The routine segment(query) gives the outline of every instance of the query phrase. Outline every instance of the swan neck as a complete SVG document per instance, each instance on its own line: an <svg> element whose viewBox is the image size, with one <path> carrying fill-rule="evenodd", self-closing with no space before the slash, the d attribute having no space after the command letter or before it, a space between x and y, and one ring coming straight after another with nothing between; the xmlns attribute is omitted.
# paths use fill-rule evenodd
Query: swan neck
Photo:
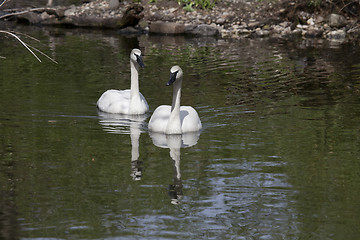
<svg viewBox="0 0 360 240"><path fill-rule="evenodd" d="M173 94L172 105L171 112L178 111L180 111L180 107L181 93L181 83L182 79L179 79L178 82L175 83L173 90Z"/></svg>
<svg viewBox="0 0 360 240"><path fill-rule="evenodd" d="M138 74L138 69L133 62L133 61L130 60L131 72L131 96L140 94L139 93L139 89Z"/></svg>
<svg viewBox="0 0 360 240"><path fill-rule="evenodd" d="M169 134L181 134L182 132L181 122L180 117L180 108L181 88L181 83L182 79L178 79L175 83L173 93L173 97L171 109L171 113L170 115L166 133Z"/></svg>

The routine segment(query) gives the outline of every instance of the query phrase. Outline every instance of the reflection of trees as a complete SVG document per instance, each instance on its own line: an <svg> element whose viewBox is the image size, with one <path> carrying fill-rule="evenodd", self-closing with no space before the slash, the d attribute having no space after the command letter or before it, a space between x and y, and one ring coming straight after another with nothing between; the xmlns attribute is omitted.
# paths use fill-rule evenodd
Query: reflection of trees
<svg viewBox="0 0 360 240"><path fill-rule="evenodd" d="M0 187L1 185L0 194L0 239L18 239L19 229L19 224L17 220L18 216L17 208L16 203L16 183L18 180L16 174L16 160L12 157L16 153L11 143L9 143L12 137L8 135L9 133L7 130L2 131L3 136L1 149L0 156L1 161L0 170Z"/></svg>
<svg viewBox="0 0 360 240"><path fill-rule="evenodd" d="M359 132L360 112L358 108L360 69L357 46L343 46L339 49L329 48L326 44L315 47L304 47L300 42L274 43L258 40L246 40L230 41L214 46L164 46L161 50L147 42L149 58L162 56L162 62L181 62L191 75L187 76L188 94L186 101L193 103L199 99L207 104L199 113L207 119L207 123L216 125L203 138L208 139L219 139L217 143L207 145L208 158L218 160L219 164L214 161L200 161L193 172L199 180L201 188L194 195L201 193L208 197L212 193L208 215L203 216L209 219L213 216L219 217L225 212L230 215L223 218L233 226L242 225L242 234L253 233L254 228L258 227L258 234L267 230L271 227L276 228L285 236L309 238L307 234L313 233L322 238L331 238L330 233L340 239L355 236L357 232L354 221L360 213L356 205L360 180L358 172L359 166ZM232 211L240 213L240 218L230 220ZM231 138L221 131L229 131L228 128L233 128ZM214 174L209 170L211 163L223 169L211 169ZM216 175L220 172L225 175L223 178ZM267 160L268 156L280 157ZM160 103L167 102L165 97ZM262 168L256 165L265 164ZM285 225L292 230L284 229Z"/></svg>
<svg viewBox="0 0 360 240"><path fill-rule="evenodd" d="M117 197L110 197L123 182L122 176L129 178L130 161L121 169L119 161L113 162L114 155L118 158L130 154L129 136L125 135L126 141L120 136L109 134L99 135L92 128L99 129L96 117L87 115L91 113L96 114L96 102L102 91L99 86L105 89L130 85L126 77L118 78L121 73L130 77L128 66L128 53L120 51L113 51L114 47L128 50L127 46L137 44L137 40L111 36L102 38L105 42L99 42L99 33L84 30L84 31L57 29L41 29L30 27L19 29L23 32L30 31L37 39L46 39L48 34L52 35L59 66L45 61L40 65L30 57L24 57L23 49L13 47L13 42L1 39L1 55L12 56L0 64L1 100L1 135L3 141L0 152L0 238L15 239L22 237L39 237L37 230L42 232L41 236L63 236L74 224L69 222L59 225L59 221L68 220L73 217L96 228L103 219L99 212L104 211L103 204ZM125 206L130 190L121 194L119 206ZM95 186L106 186L110 191L96 198L94 192L103 191ZM95 149L106 149L110 147L116 152L100 152ZM113 38L115 46L106 44ZM35 229L26 232L19 228ZM59 227L50 230L51 226Z"/></svg>
<svg viewBox="0 0 360 240"><path fill-rule="evenodd" d="M301 232L318 232L322 237L329 233L341 233L344 226L350 226L355 216L359 215L359 211L353 209L353 203L357 201L359 195L356 191L360 186L356 186L360 181L359 176L355 176L353 170L354 166L358 166L358 158L354 153L360 149L359 143L358 121L350 120L346 117L354 114L348 104L336 103L335 105L323 106L324 110L314 111L314 107L309 108L300 106L292 107L285 117L280 117L271 113L264 113L272 131L262 130L273 137L272 141L278 155L288 162L285 170L288 176L288 181L298 193L295 197L296 201L292 204L300 214L298 221L304 223L300 226ZM350 220L345 224L336 225L337 219ZM350 227L346 230L354 231Z"/></svg>
<svg viewBox="0 0 360 240"><path fill-rule="evenodd" d="M170 43L163 45L159 45L158 40L151 37L140 43L146 48L150 58L162 58L153 62L163 62L169 65L176 63L184 67L186 72L193 74L188 77L187 84L188 88L198 90L197 99L216 105L219 99L207 98L203 92L209 95L215 95L214 89L218 90L218 95L227 92L225 101L229 105L256 105L271 104L295 96L303 97L302 104L306 105L334 102L345 94L344 90L349 89L348 94L359 92L359 88L354 81L350 82L349 79L359 79L358 68L354 62L357 58L356 46L347 46L340 48L330 49L326 42L321 45L314 42L312 46L307 42L294 41L282 42L261 41L248 39L209 43L202 46L200 42L192 41L186 38L168 37ZM162 80L168 76L164 74L156 67L152 67ZM188 97L189 104L196 102L192 95ZM339 65L339 58L348 63ZM167 38L162 38L163 42Z"/></svg>
<svg viewBox="0 0 360 240"><path fill-rule="evenodd" d="M351 68L356 58L356 54L353 47L349 47L346 60L350 64L339 64L339 60L343 57L335 49L331 50L327 48L301 48L298 42L289 42L286 44L280 45L276 44L267 46L259 43L261 45L252 47L257 50L251 51L251 56L238 54L236 60L229 61L231 68L229 74L233 75L236 80L226 84L229 94L227 97L228 104L271 104L293 96L301 96L303 99L302 104L310 106L314 104L327 104L330 102L334 102L342 96L347 93L346 89L353 88L357 92L353 83L349 82L350 78L343 75L344 74L354 72L348 69L340 69L348 66ZM232 48L237 48L240 46L235 46ZM235 65L240 62L239 66Z"/></svg>
<svg viewBox="0 0 360 240"><path fill-rule="evenodd" d="M300 50L290 45L275 45L259 41L224 41L216 47L180 46L157 49L147 45L145 59L147 66L143 71L141 86L152 101L152 107L168 102L172 89L161 88L168 77L168 66L180 61L188 69L187 86L184 90L184 103L196 106L200 102L199 114L208 127L202 136L204 141L193 150L197 152L182 163L183 174L187 175L185 207L181 210L185 218L179 217L165 227L180 232L207 233L210 238L222 231L224 239L238 235L256 237L267 231L289 239L308 239L307 232L323 239L336 231L338 239L356 239L354 221L360 214L356 206L359 196L359 122L358 96L359 64L350 49L344 64L334 64L341 51L321 49ZM164 219L153 213L172 214L164 205L170 201L156 190L165 183L170 183L170 193L183 195L175 164L175 176L166 175L171 164L164 163L163 159L169 159L169 152L154 151L148 156L141 154L148 160L142 182L133 182L129 176L129 155L131 148L128 135L103 134L98 128L98 119L82 115L95 111L95 102L102 92L99 85L105 89L129 84L118 77L119 73L128 73L128 60L126 53L113 52L117 45L122 50L122 37L113 37L114 45L108 46L108 42L98 41L99 35L83 32L78 36L71 31L63 34L57 44L56 57L70 62L61 66L61 70L47 63L35 68L32 59L23 59L23 51L14 53L14 62L4 61L0 67L2 88L1 102L2 126L8 133L3 134L5 154L0 155L13 163L1 165L1 185L7 187L0 193L1 208L6 205L6 218L22 221L51 235L66 238L69 228L83 223L90 227L87 235L83 233L82 238L102 238L104 233L98 230L104 226L115 235L124 232L118 226L146 226L158 233L157 223L164 224ZM152 90L154 85L170 94L154 94ZM21 237L38 237L34 231L27 231ZM12 228L6 232L19 232L17 223L11 222ZM150 149L151 142L143 137L144 149ZM137 187L140 183L151 183L146 187ZM6 42L2 51L10 51ZM124 163L112 159L124 157ZM54 37L62 32L53 31ZM226 230L214 229L220 226ZM59 220L65 222L60 227Z"/></svg>

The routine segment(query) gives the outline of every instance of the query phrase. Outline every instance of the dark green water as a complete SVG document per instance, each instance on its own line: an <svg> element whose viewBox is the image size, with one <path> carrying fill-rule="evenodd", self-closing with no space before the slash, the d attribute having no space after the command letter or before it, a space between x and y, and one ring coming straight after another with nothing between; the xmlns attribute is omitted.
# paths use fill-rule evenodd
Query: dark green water
<svg viewBox="0 0 360 240"><path fill-rule="evenodd" d="M0 239L355 239L359 237L360 211L360 62L358 46L346 45L335 47L325 43L312 47L302 42L283 42L263 40L242 40L188 39L181 37L142 36L137 38L126 38L110 32L24 28L18 30L38 38L44 46L31 40L27 41L56 59L60 64L54 64L42 57L43 62L39 63L16 42L11 39L0 38L0 63L0 137ZM182 105L192 105L198 111L204 128L199 137L189 137L195 146L172 150L155 146L147 130L147 123L152 112L159 104L171 104L172 88L164 86L169 76L170 66L179 64L184 70ZM120 116L99 115L94 105L103 91L112 88L126 89L130 86L129 53L134 46L143 50L146 67L140 71L140 88L149 103L151 112L143 119L125 119ZM182 139L167 139L167 144L178 145Z"/></svg>

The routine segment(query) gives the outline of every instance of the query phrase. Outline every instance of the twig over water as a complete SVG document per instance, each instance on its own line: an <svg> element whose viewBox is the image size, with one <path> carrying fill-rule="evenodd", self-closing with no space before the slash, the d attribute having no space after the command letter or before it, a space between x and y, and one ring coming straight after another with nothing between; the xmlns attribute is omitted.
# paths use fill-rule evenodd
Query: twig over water
<svg viewBox="0 0 360 240"><path fill-rule="evenodd" d="M0 4L0 8L1 8L3 4L4 4L8 1L6 0L5 0L1 3Z"/></svg>
<svg viewBox="0 0 360 240"><path fill-rule="evenodd" d="M0 34L1 33L7 34L13 37L21 43L39 62L42 62L40 58L30 49L32 49L37 52L41 54L51 60L52 62L57 63L56 61L44 53L21 40L17 35L11 32L7 31L0 30ZM40 41L32 37L31 38L36 40L38 41Z"/></svg>

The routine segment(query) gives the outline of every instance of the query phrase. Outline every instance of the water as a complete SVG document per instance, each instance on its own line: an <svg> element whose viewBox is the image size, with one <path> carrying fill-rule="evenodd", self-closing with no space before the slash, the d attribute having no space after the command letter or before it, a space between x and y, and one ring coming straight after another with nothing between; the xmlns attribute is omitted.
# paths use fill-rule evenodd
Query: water
<svg viewBox="0 0 360 240"><path fill-rule="evenodd" d="M360 64L358 47L350 44L337 46L327 43L288 42L258 39L235 40L198 39L181 37L155 36L123 37L110 32L70 29L43 29L26 27L17 30L39 38L42 44L27 40L31 44L44 51L60 63L54 64L42 57L43 62L39 63L16 42L10 39L0 38L0 62L1 109L0 114L1 140L0 157L0 235L2 239L303 239L355 239L359 236L360 210L359 194L360 184L360 146L359 142L360 104L359 96ZM200 135L168 138L149 135L147 125L151 113L159 104L171 104L172 88L165 86L169 76L170 66L179 64L184 70L182 105L192 105L199 112L204 128ZM142 118L131 119L98 113L95 104L102 92L111 88L129 88L130 82L129 53L134 46L143 50L146 67L140 71L140 88L149 103L151 112Z"/></svg>

